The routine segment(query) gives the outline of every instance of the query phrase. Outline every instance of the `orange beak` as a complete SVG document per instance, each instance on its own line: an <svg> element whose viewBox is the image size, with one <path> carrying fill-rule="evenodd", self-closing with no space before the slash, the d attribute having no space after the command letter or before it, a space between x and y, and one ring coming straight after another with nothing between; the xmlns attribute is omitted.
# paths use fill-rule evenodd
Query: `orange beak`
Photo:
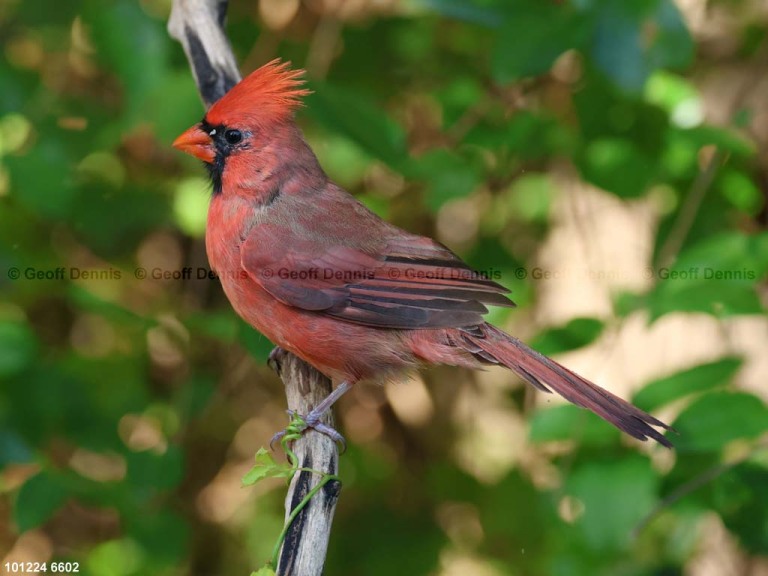
<svg viewBox="0 0 768 576"><path fill-rule="evenodd" d="M199 125L195 125L183 133L173 142L173 146L178 149L208 163L213 163L215 159L216 153L212 139L206 132L201 129Z"/></svg>

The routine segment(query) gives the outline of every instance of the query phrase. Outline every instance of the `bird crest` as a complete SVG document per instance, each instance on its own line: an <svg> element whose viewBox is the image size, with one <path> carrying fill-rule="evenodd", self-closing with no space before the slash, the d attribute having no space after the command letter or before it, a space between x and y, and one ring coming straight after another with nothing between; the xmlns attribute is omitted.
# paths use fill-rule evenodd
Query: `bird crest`
<svg viewBox="0 0 768 576"><path fill-rule="evenodd" d="M304 69L290 69L290 62L282 62L278 57L254 71L236 85L210 108L205 116L208 123L228 125L241 120L255 121L260 124L288 119L302 103L301 98L311 93L304 85Z"/></svg>

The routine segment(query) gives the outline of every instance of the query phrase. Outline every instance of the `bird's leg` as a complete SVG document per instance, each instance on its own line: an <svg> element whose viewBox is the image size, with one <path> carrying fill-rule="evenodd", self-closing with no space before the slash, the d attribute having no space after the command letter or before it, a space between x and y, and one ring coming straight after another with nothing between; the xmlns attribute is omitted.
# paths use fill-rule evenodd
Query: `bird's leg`
<svg viewBox="0 0 768 576"><path fill-rule="evenodd" d="M329 395L318 404L306 415L297 415L294 411L290 410L288 412L292 419L299 417L303 423L298 431L302 432L307 429L311 428L320 433L324 434L341 445L343 452L346 448L346 442L343 436L333 428L321 422L321 417L332 407L334 403L346 393L352 386L352 382L344 380ZM281 431L274 435L269 446L273 446L275 442L280 440L286 435L286 431Z"/></svg>

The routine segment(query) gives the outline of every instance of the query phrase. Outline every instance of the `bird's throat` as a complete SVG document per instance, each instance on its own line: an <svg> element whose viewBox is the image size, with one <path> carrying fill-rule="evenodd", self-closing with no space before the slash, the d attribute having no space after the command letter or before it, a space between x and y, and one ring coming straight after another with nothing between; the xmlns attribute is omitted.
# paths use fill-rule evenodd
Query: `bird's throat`
<svg viewBox="0 0 768 576"><path fill-rule="evenodd" d="M220 152L218 152L215 157L214 161L211 163L205 163L205 165L208 170L212 185L212 192L214 196L221 194L223 184L222 182L223 174L226 162L226 156Z"/></svg>

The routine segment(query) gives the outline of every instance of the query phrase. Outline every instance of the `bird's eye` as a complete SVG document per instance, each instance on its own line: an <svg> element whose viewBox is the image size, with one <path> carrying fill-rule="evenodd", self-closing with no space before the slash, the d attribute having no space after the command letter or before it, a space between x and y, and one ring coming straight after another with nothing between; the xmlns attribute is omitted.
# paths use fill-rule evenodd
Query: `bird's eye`
<svg viewBox="0 0 768 576"><path fill-rule="evenodd" d="M239 130L233 129L229 129L225 131L224 136L227 142L233 145L239 143L242 139L242 134Z"/></svg>

